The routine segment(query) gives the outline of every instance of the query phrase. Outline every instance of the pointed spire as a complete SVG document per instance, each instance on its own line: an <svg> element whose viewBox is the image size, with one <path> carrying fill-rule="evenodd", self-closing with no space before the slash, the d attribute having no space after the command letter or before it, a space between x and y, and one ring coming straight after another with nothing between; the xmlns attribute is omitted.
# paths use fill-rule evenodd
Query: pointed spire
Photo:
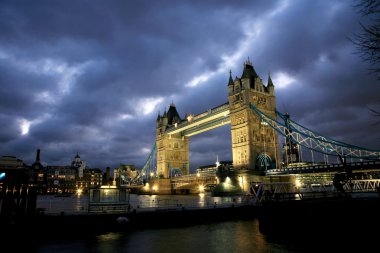
<svg viewBox="0 0 380 253"><path fill-rule="evenodd" d="M258 77L258 76L254 68L252 63L248 56L248 60L244 62L244 66L243 73L241 77L242 79L245 78L254 79Z"/></svg>
<svg viewBox="0 0 380 253"><path fill-rule="evenodd" d="M235 84L234 83L232 77L232 71L230 70L229 72L230 76L229 74L229 79L228 86Z"/></svg>
<svg viewBox="0 0 380 253"><path fill-rule="evenodd" d="M163 117L167 117L166 107L165 106Z"/></svg>
<svg viewBox="0 0 380 253"><path fill-rule="evenodd" d="M161 117L160 115L160 111L158 111L157 121L159 121Z"/></svg>
<svg viewBox="0 0 380 253"><path fill-rule="evenodd" d="M39 163L40 161L40 149L37 149L36 157L36 161L34 161Z"/></svg>
<svg viewBox="0 0 380 253"><path fill-rule="evenodd" d="M274 87L273 80L272 82L271 76L269 71L268 76L268 82L267 87L271 87L270 86Z"/></svg>
<svg viewBox="0 0 380 253"><path fill-rule="evenodd" d="M172 99L172 103L171 101L170 107L176 107Z"/></svg>

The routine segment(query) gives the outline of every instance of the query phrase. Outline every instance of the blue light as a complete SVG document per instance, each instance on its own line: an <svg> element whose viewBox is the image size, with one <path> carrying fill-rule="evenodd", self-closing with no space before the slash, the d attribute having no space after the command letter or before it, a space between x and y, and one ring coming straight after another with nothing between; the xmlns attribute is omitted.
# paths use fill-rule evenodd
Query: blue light
<svg viewBox="0 0 380 253"><path fill-rule="evenodd" d="M1 173L0 174L0 179L4 178L6 174L5 172Z"/></svg>

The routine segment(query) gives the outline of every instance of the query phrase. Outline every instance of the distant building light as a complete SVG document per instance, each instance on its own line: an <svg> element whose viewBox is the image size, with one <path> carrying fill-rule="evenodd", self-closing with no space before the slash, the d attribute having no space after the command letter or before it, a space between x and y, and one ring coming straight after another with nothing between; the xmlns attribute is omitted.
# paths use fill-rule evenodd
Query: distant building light
<svg viewBox="0 0 380 253"><path fill-rule="evenodd" d="M191 123L193 119L193 115L191 114L190 113L187 117L187 121L190 123Z"/></svg>

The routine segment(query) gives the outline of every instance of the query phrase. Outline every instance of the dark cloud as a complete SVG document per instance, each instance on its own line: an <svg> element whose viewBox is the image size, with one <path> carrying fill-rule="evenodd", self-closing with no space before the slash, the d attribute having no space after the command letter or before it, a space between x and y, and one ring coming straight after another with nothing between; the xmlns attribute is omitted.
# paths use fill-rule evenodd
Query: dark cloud
<svg viewBox="0 0 380 253"><path fill-rule="evenodd" d="M275 83L278 109L289 112L296 121L331 137L354 144L380 149L378 127L372 125L375 121L368 108L380 109L379 87L377 79L367 73L368 66L361 61L348 37L359 31L359 15L354 11L352 2L330 1L205 1L116 1L45 1L29 2L3 1L0 7L0 104L0 155L15 155L29 163L33 162L36 148L41 148L44 162L50 164L68 164L77 152L92 167L116 166L120 163L131 163L142 166L155 139L155 121L158 110L163 111L173 99L181 116L187 113L198 114L227 101L227 84L230 68L234 75L241 76L242 64L248 56L253 60L257 72L266 82L268 70L275 81L284 82L279 76L280 72L294 81L282 88L283 83ZM231 159L231 138L228 127L227 126L191 138L191 167L214 163L217 155L221 161ZM194 87L187 86L193 79L202 75L208 78ZM22 135L21 122L29 124L29 133Z"/></svg>

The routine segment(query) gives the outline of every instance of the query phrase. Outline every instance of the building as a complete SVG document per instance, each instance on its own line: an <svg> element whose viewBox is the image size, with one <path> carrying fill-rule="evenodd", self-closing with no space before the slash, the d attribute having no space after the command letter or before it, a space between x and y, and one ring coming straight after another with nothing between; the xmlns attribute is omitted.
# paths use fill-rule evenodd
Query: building
<svg viewBox="0 0 380 253"><path fill-rule="evenodd" d="M47 172L45 167L41 164L40 155L40 149L37 149L36 158L35 162L32 165L30 169L30 185L34 187L38 193L47 193Z"/></svg>
<svg viewBox="0 0 380 253"><path fill-rule="evenodd" d="M33 187L28 186L30 177L29 171L29 167L24 164L23 161L13 156L2 156L0 159L0 220L7 222L11 222L14 217L19 217L34 214L36 206L36 193Z"/></svg>
<svg viewBox="0 0 380 253"><path fill-rule="evenodd" d="M194 116L190 114L186 119L182 120L178 113L174 103L171 104L168 111L165 110L163 115L157 114L156 126L157 170L159 178L169 178L175 175L184 175L189 174L189 138L194 135L208 131L227 124L231 125L232 154L233 164L233 168L240 171L250 171L256 174L261 174L266 170L280 167L280 151L279 146L278 133L267 124L254 110L259 110L272 118L276 118L276 103L275 90L273 82L269 74L267 84L265 85L254 69L252 62L248 59L244 64L242 76L233 78L231 72L230 73L227 86L228 90L228 102L208 110L200 114Z"/></svg>
<svg viewBox="0 0 380 253"><path fill-rule="evenodd" d="M85 168L83 172L83 176L81 180L79 179L76 180L76 188L82 190L80 191L87 192L91 188L98 188L102 185L103 177L103 172L102 170L98 168L93 169Z"/></svg>
<svg viewBox="0 0 380 253"><path fill-rule="evenodd" d="M74 168L70 166L47 166L47 193L59 193L68 194L75 193L77 189L76 186L76 180L77 170Z"/></svg>
<svg viewBox="0 0 380 253"><path fill-rule="evenodd" d="M78 153L77 153L72 162L71 166L77 170L77 177L80 181L83 178L84 174L84 170L86 169L86 165L85 161L81 160L81 159Z"/></svg>
<svg viewBox="0 0 380 253"><path fill-rule="evenodd" d="M171 104L167 112L166 109L162 116L158 115L156 123L156 134L157 156L157 173L160 178L168 178L174 175L185 175L189 174L189 137L183 136L180 133L171 135L165 134L167 128L175 126L181 122L182 120L177 111L174 103Z"/></svg>
<svg viewBox="0 0 380 253"><path fill-rule="evenodd" d="M247 169L257 171L262 171L274 168L279 168L279 159L280 155L278 139L278 134L251 109L251 104L272 118L276 118L276 102L274 86L271 78L269 74L267 85L264 85L261 78L257 74L253 66L252 62L248 59L244 64L243 74L240 78L237 77L233 80L230 72L228 87L228 96L231 125L233 167L239 169Z"/></svg>

